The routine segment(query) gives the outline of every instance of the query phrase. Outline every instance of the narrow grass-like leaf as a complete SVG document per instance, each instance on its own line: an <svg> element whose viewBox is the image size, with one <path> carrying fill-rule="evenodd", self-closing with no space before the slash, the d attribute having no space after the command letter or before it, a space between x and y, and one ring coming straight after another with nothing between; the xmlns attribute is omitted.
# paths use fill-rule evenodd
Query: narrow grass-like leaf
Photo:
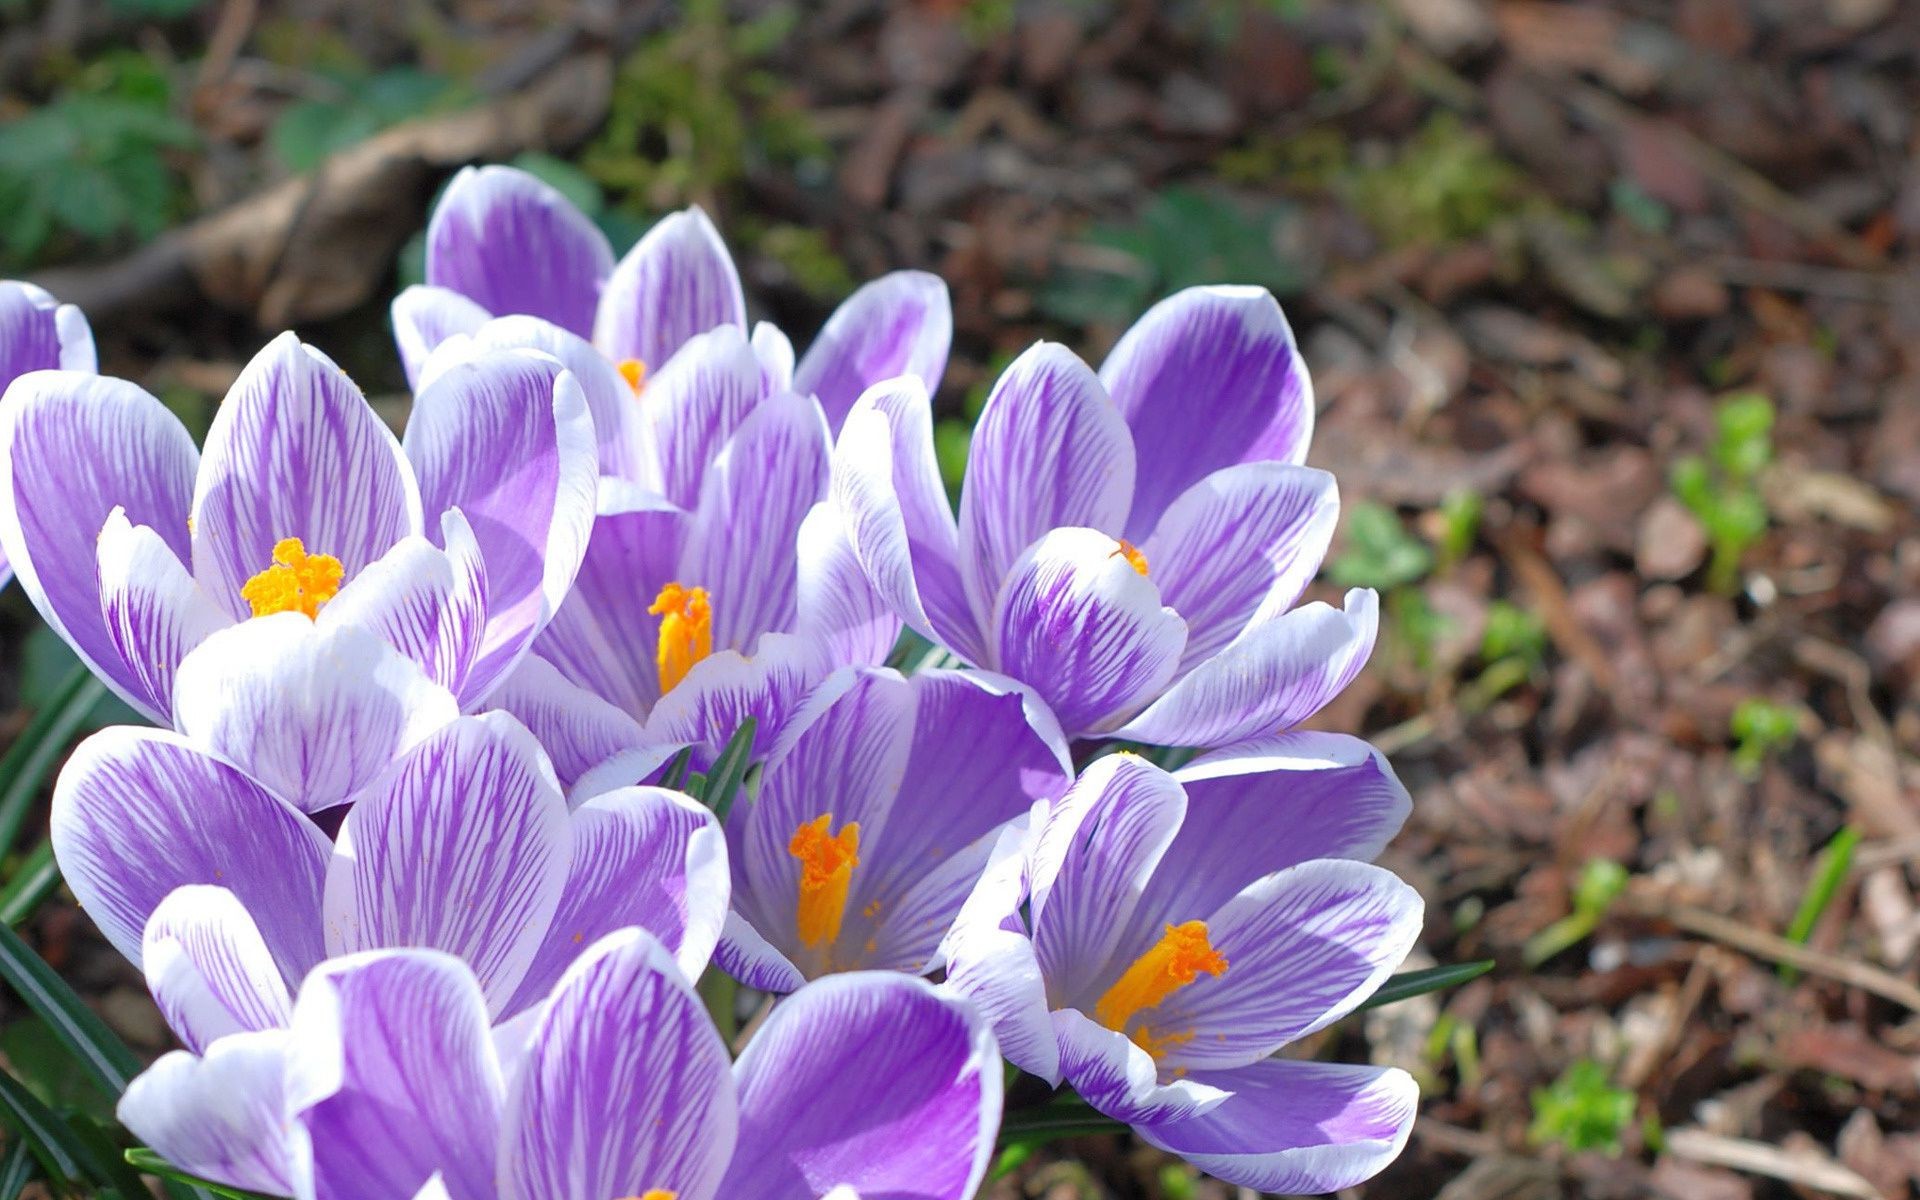
<svg viewBox="0 0 1920 1200"><path fill-rule="evenodd" d="M47 1025L88 1071L112 1096L119 1096L141 1068L135 1056L106 1025L9 926L0 923L0 980L4 980Z"/></svg>
<svg viewBox="0 0 1920 1200"><path fill-rule="evenodd" d="M189 1185L213 1196L238 1200L275 1200L263 1194L247 1191L192 1175L175 1167L150 1148L136 1147L125 1151L125 1160L135 1171L161 1179Z"/></svg>
<svg viewBox="0 0 1920 1200"><path fill-rule="evenodd" d="M43 781L64 752L69 741L105 693L105 686L83 665L77 665L0 759L0 849L12 847Z"/></svg>
<svg viewBox="0 0 1920 1200"><path fill-rule="evenodd" d="M1465 983L1491 971L1495 965L1494 960L1480 960L1467 963L1448 965L1402 973L1392 977L1375 992L1369 999L1359 1006L1360 1010L1376 1008Z"/></svg>
<svg viewBox="0 0 1920 1200"><path fill-rule="evenodd" d="M689 746L678 752L670 761L662 777L660 786L673 790L685 790L688 785L688 776L693 748Z"/></svg>
<svg viewBox="0 0 1920 1200"><path fill-rule="evenodd" d="M18 1200L25 1187L34 1179L36 1165L32 1151L26 1139L16 1134L12 1139L0 1159L0 1200Z"/></svg>
<svg viewBox="0 0 1920 1200"><path fill-rule="evenodd" d="M101 1181L88 1168L89 1150L60 1118L36 1098L27 1087L9 1073L0 1072L0 1104L15 1135L27 1143L45 1171L55 1181L74 1182Z"/></svg>
<svg viewBox="0 0 1920 1200"><path fill-rule="evenodd" d="M17 926L31 916L59 883L60 877L54 858L50 839L43 838L14 871L0 890L0 921L9 926Z"/></svg>
<svg viewBox="0 0 1920 1200"><path fill-rule="evenodd" d="M755 718L747 717L734 733L708 773L700 799L721 821L725 820L750 767L756 724Z"/></svg>
<svg viewBox="0 0 1920 1200"><path fill-rule="evenodd" d="M1812 879L1785 935L1788 940L1803 945L1808 941L1821 916L1830 905L1851 868L1854 852L1861 838L1860 829L1847 825L1830 841L1817 858ZM1780 970L1782 980L1790 984L1798 980L1799 972L1792 967L1783 965Z"/></svg>

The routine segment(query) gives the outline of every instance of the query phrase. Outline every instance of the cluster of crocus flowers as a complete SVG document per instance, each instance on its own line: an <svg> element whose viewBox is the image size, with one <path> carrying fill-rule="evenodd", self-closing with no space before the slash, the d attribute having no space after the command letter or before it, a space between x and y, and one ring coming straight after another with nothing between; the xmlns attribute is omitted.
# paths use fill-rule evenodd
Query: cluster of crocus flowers
<svg viewBox="0 0 1920 1200"><path fill-rule="evenodd" d="M523 172L490 166L455 178L428 228L427 279L392 306L413 414L397 439L333 362L284 334L241 373L200 450L155 398L96 369L85 321L32 287L0 286L0 543L46 622L159 729L107 729L81 744L56 785L51 834L64 876L110 942L137 964L180 1043L125 1095L123 1121L181 1169L230 1186L307 1200L629 1200L880 1195L965 1200L983 1180L1001 1118L1002 1057L1221 1178L1271 1191L1334 1191L1370 1177L1405 1144L1417 1095L1404 1073L1283 1057L1283 1049L1353 1011L1401 961L1420 929L1419 897L1372 861L1406 816L1408 795L1364 742L1296 730L1356 675L1375 637L1373 593L1302 604L1338 519L1333 479L1304 465L1314 414L1310 384L1280 307L1258 288L1190 288L1146 313L1096 372L1059 345L1038 344L1008 367L984 406L956 516L932 457L932 406L953 332L944 284L904 271L857 290L803 354L773 325L749 325L739 275L712 222L697 209L666 217L623 258L561 195ZM732 990L693 991L722 976L763 995L771 1014L731 1046ZM891 667L903 626L934 645L918 672ZM1126 745L1207 751L1171 774Z"/></svg>

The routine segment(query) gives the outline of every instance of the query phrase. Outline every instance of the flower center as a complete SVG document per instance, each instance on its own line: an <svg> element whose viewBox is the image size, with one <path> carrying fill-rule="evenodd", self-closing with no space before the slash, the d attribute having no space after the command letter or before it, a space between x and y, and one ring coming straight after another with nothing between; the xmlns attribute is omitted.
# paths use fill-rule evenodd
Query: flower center
<svg viewBox="0 0 1920 1200"><path fill-rule="evenodd" d="M338 592L344 573L342 563L331 555L307 553L300 538L285 538L276 543L272 551L273 564L251 577L241 589L241 597L247 601L255 617L287 612L299 612L311 619L317 616L319 609Z"/></svg>
<svg viewBox="0 0 1920 1200"><path fill-rule="evenodd" d="M1194 982L1203 973L1218 977L1227 971L1228 961L1211 946L1206 923L1195 920L1165 927L1165 933L1154 946L1137 958L1096 1003L1094 1016L1104 1026L1123 1033L1139 1013L1156 1007L1178 990ZM1157 1059L1169 1046L1191 1039L1192 1033L1178 1033L1155 1037L1143 1025L1128 1035Z"/></svg>
<svg viewBox="0 0 1920 1200"><path fill-rule="evenodd" d="M833 816L828 812L798 826L789 842L789 853L803 864L798 888L797 925L801 941L810 948L838 940L853 871L858 864L859 822L848 822L835 834L829 834Z"/></svg>
<svg viewBox="0 0 1920 1200"><path fill-rule="evenodd" d="M699 587L687 588L675 581L662 588L648 612L662 618L658 634L656 660L662 694L670 691L682 681L694 665L712 654L712 613L707 590Z"/></svg>
<svg viewBox="0 0 1920 1200"><path fill-rule="evenodd" d="M628 358L616 362L616 369L625 380L637 398L644 391L647 375L647 366L642 360Z"/></svg>
<svg viewBox="0 0 1920 1200"><path fill-rule="evenodd" d="M1149 576L1149 566L1148 561L1140 549L1126 539L1117 539L1118 546L1111 556L1123 556L1134 569L1142 576Z"/></svg>
<svg viewBox="0 0 1920 1200"><path fill-rule="evenodd" d="M659 1189L651 1189L639 1195L623 1198L623 1200L677 1200L677 1192Z"/></svg>

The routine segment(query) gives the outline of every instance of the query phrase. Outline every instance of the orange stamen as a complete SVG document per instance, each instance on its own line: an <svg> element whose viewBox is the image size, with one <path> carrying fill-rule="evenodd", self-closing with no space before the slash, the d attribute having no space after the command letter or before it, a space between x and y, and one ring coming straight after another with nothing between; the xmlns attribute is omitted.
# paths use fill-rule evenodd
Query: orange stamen
<svg viewBox="0 0 1920 1200"><path fill-rule="evenodd" d="M311 619L317 617L320 608L338 592L344 573L342 563L332 555L308 554L300 538L284 538L273 547L273 564L250 578L241 590L241 597L247 601L255 617L287 612L299 612Z"/></svg>
<svg viewBox="0 0 1920 1200"><path fill-rule="evenodd" d="M810 948L838 940L854 867L858 867L859 823L847 822L836 835L829 833L833 819L829 812L797 827L789 843L789 853L803 864L798 888L797 923L800 940Z"/></svg>

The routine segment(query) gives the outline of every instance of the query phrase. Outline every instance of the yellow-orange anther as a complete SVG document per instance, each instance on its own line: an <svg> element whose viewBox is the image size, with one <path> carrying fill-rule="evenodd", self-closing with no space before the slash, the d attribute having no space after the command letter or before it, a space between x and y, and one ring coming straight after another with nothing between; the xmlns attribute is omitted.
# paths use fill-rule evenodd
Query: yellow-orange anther
<svg viewBox="0 0 1920 1200"><path fill-rule="evenodd" d="M1158 1006L1179 989L1192 983L1203 973L1219 977L1229 968L1226 959L1211 946L1206 923L1195 920L1168 926L1159 941L1131 964L1125 973L1096 1001L1095 1018L1109 1029L1125 1032L1126 1026L1138 1013ZM1162 1045L1186 1039L1177 1035L1153 1040L1141 1031L1133 1039L1157 1056L1156 1042Z"/></svg>
<svg viewBox="0 0 1920 1200"><path fill-rule="evenodd" d="M1149 576L1149 567L1148 560L1140 549L1128 540L1123 538L1118 540L1118 547L1111 556L1123 556L1134 569L1142 576Z"/></svg>
<svg viewBox="0 0 1920 1200"><path fill-rule="evenodd" d="M616 368L637 397L641 394L646 384L647 368L643 361L629 358L616 362Z"/></svg>
<svg viewBox="0 0 1920 1200"><path fill-rule="evenodd" d="M337 593L345 573L338 558L324 554L308 554L300 538L285 538L276 543L272 551L273 564L250 578L241 590L242 598L247 601L255 617L287 612L300 612L310 618L316 617L320 608Z"/></svg>
<svg viewBox="0 0 1920 1200"><path fill-rule="evenodd" d="M632 1196L622 1198L622 1200L677 1200L677 1192L659 1189L651 1189L636 1197Z"/></svg>
<svg viewBox="0 0 1920 1200"><path fill-rule="evenodd" d="M701 587L686 588L675 581L663 587L648 612L661 618L657 642L656 661L662 694L670 691L681 682L693 666L712 653L712 616L708 593Z"/></svg>
<svg viewBox="0 0 1920 1200"><path fill-rule="evenodd" d="M833 818L829 812L799 826L789 842L789 853L802 864L797 903L797 929L802 942L810 948L838 940L854 867L858 867L859 822L848 822L836 834L829 833Z"/></svg>

